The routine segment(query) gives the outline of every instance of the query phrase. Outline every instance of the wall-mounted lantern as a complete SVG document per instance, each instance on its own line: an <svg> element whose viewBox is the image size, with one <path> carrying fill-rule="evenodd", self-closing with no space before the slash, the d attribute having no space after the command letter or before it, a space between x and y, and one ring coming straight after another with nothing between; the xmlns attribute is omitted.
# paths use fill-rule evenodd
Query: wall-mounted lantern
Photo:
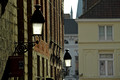
<svg viewBox="0 0 120 80"><path fill-rule="evenodd" d="M69 52L69 50L66 50L66 52L64 56L65 67L71 67L71 64L72 58Z"/></svg>
<svg viewBox="0 0 120 80"><path fill-rule="evenodd" d="M14 54L15 53L24 53L28 51L28 46L32 46L31 45L33 46L34 44L38 44L40 39L41 34L42 36L43 25L45 21L45 20L41 11L40 10L40 6L41 5L37 4L35 6L36 9L33 14L31 20L32 24L32 28L33 32L32 31L33 34L31 35L35 38L37 36L39 37L39 40L37 40L35 39L35 42L17 42L18 45L16 46Z"/></svg>
<svg viewBox="0 0 120 80"><path fill-rule="evenodd" d="M40 9L40 5L38 4L35 5L36 10L34 12L32 16L31 23L32 21L33 32L33 36L37 36L36 35L38 36L42 34L42 29L43 31L42 27L43 29L43 23L45 22L42 12L38 9Z"/></svg>

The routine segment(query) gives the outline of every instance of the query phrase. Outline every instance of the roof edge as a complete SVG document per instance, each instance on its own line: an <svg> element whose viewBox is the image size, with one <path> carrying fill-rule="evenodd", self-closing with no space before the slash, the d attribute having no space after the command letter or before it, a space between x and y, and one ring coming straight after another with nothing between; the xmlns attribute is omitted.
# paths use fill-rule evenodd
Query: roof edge
<svg viewBox="0 0 120 80"><path fill-rule="evenodd" d="M96 22L100 22L98 21L105 22L103 21L108 22L113 22L120 21L120 17L118 20L118 18L114 18L110 19L111 18L107 19L77 19L74 21L79 22L94 22L92 21Z"/></svg>

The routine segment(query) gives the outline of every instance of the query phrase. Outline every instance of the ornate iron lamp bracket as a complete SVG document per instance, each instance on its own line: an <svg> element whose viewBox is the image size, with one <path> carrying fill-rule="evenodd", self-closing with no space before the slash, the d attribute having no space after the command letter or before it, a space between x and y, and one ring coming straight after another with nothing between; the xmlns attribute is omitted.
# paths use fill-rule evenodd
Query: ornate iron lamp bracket
<svg viewBox="0 0 120 80"><path fill-rule="evenodd" d="M36 42L15 42L15 47L16 45L15 50L13 55L18 54L22 54L26 53L29 49L29 47L33 47L34 46Z"/></svg>

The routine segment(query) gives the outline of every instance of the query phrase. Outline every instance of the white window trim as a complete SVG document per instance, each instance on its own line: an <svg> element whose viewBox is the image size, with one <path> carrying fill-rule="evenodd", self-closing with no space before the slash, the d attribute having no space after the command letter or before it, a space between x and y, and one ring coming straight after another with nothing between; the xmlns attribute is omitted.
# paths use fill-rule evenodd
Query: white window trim
<svg viewBox="0 0 120 80"><path fill-rule="evenodd" d="M114 57L113 53L101 53L97 56L99 57L98 64L98 72L99 76L104 78L105 77L109 77L107 78L112 77L114 76L114 70L115 72L114 67ZM107 75L104 76L100 75L100 60L104 60L105 61L105 66L107 63L106 62L108 62L108 60L111 61L109 60L113 61L113 75L109 76L108 74L107 71L108 70L106 65L105 68L106 66L106 73ZM100 58L100 54L112 54L113 56L113 58L112 59L108 59L104 58L102 59Z"/></svg>
<svg viewBox="0 0 120 80"><path fill-rule="evenodd" d="M98 37L99 41L107 41L108 42L109 41L110 42L114 40L114 31L113 33L114 29L113 25L98 25ZM100 40L99 33L99 28L100 26L104 26L105 28L105 40ZM107 29L106 31L107 26L112 26L112 39L111 40L107 40L107 31L106 33Z"/></svg>

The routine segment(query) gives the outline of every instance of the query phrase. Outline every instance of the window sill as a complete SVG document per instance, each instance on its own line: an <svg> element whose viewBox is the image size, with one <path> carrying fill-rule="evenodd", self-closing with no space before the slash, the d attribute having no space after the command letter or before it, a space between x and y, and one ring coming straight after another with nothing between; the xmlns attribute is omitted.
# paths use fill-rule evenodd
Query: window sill
<svg viewBox="0 0 120 80"><path fill-rule="evenodd" d="M113 42L113 40L99 40L99 42Z"/></svg>
<svg viewBox="0 0 120 80"><path fill-rule="evenodd" d="M112 76L100 76L100 78L114 78L113 74Z"/></svg>

